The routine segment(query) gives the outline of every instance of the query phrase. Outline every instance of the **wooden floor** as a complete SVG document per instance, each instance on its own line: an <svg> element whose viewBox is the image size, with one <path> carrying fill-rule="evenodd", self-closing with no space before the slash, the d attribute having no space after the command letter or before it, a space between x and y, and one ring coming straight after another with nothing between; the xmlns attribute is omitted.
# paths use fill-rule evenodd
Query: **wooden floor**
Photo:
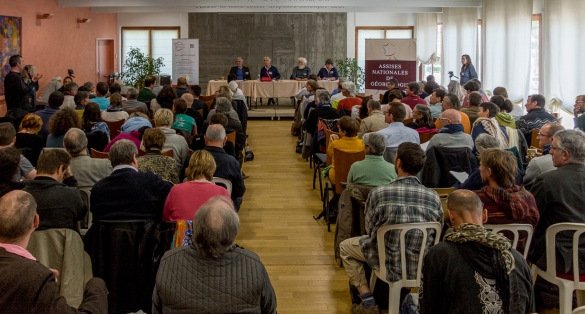
<svg viewBox="0 0 585 314"><path fill-rule="evenodd" d="M241 221L240 233L236 241L239 245L258 254L265 265L276 293L279 314L296 313L349 313L350 301L348 279L345 272L334 259L333 246L334 229L330 234L323 220L317 222L311 217L320 213L321 205L318 189L312 190L312 170L295 150L296 138L290 135L291 120L278 121L262 120L250 120L248 124L249 144L255 155L255 159L244 164L243 171L250 177L245 182L247 188L239 214Z"/></svg>

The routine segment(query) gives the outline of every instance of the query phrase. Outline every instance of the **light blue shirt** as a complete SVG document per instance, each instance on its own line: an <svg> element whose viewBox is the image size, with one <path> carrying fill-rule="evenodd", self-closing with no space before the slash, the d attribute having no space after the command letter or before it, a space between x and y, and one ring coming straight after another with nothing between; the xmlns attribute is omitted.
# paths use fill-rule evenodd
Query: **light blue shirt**
<svg viewBox="0 0 585 314"><path fill-rule="evenodd" d="M442 112L442 104L440 101L439 103L432 105L428 105L428 109L429 108L433 119L438 119Z"/></svg>
<svg viewBox="0 0 585 314"><path fill-rule="evenodd" d="M386 147L391 148L397 148L401 143L406 142L410 142L420 144L420 140L419 135L417 131L411 128L406 127L402 122L393 122L387 127L377 132L378 134L382 134L386 139Z"/></svg>
<svg viewBox="0 0 585 314"><path fill-rule="evenodd" d="M92 99L91 98L91 102L94 102L98 104L100 108L101 111L105 111L110 105L110 101L104 97L96 97Z"/></svg>

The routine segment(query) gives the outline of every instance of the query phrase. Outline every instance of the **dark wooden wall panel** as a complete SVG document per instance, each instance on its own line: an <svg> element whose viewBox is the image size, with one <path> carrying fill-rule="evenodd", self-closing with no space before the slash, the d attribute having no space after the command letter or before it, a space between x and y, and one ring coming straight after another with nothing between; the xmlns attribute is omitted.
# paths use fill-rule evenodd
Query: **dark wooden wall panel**
<svg viewBox="0 0 585 314"><path fill-rule="evenodd" d="M345 58L347 47L347 18L346 13L312 13L290 14L240 14L206 13L189 13L189 38L198 38L200 55L199 81L204 91L209 80L227 76L231 67L235 65L235 59L240 55L244 60L244 64L250 68L252 78L256 78L263 63L263 56L271 57L273 65L277 67L283 79L288 79L298 57L305 57L312 72L317 73L328 57L334 60Z"/></svg>

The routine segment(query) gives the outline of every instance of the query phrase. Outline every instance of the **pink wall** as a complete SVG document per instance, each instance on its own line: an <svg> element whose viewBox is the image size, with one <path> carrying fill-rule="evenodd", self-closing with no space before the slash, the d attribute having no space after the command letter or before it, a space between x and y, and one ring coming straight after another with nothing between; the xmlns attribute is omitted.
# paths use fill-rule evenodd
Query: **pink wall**
<svg viewBox="0 0 585 314"><path fill-rule="evenodd" d="M67 76L67 69L72 68L76 72L74 81L81 85L87 81L96 82L96 38L107 38L114 39L116 55L118 53L117 14L113 13L92 13L90 8L58 8L58 0L30 0L25 2L17 1L2 1L0 8L0 15L17 16L22 18L22 54L26 64L31 64L37 66L37 72L43 74L40 84L40 90L56 75L63 77ZM49 19L37 20L36 15L44 13L50 13L55 15ZM0 116L4 116L6 110L3 99L0 99ZM90 22L83 24L77 24L77 18L90 18ZM118 71L118 62L116 58L115 63L116 71Z"/></svg>

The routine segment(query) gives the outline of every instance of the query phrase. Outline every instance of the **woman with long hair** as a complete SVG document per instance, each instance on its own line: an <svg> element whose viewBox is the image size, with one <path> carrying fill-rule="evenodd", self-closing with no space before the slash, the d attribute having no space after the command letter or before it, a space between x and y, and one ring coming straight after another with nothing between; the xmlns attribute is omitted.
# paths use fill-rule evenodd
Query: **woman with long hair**
<svg viewBox="0 0 585 314"><path fill-rule="evenodd" d="M102 121L101 115L101 111L98 104L91 101L86 107L83 114L82 119L83 119L82 128L85 132L89 133L90 132L101 131L107 134L109 139L110 131L106 123Z"/></svg>
<svg viewBox="0 0 585 314"><path fill-rule="evenodd" d="M33 84L33 87L25 97L27 103L30 107L30 109L34 111L36 104L36 93L39 89L39 85L38 81L35 82L31 80L36 74L36 67L33 65L25 65L21 71L21 76L25 84Z"/></svg>
<svg viewBox="0 0 585 314"><path fill-rule="evenodd" d="M463 85L468 81L475 78L477 80L478 76L474 67L471 61L471 59L469 55L466 54L461 57L461 63L462 65L460 73L460 84Z"/></svg>
<svg viewBox="0 0 585 314"><path fill-rule="evenodd" d="M413 113L413 122L408 123L404 125L413 129L420 133L435 133L438 131L433 120L430 110L429 106L419 104L414 107Z"/></svg>
<svg viewBox="0 0 585 314"><path fill-rule="evenodd" d="M21 121L16 137L15 148L22 149L28 149L27 153L23 150L23 154L30 161L32 165L36 167L37 161L43 148L45 147L46 141L37 133L41 130L43 123L42 119L38 115L30 113L26 115Z"/></svg>
<svg viewBox="0 0 585 314"><path fill-rule="evenodd" d="M173 102L177 97L177 95L175 91L171 86L167 85L165 85L157 96L156 101L160 107L161 108L168 109L172 109Z"/></svg>

